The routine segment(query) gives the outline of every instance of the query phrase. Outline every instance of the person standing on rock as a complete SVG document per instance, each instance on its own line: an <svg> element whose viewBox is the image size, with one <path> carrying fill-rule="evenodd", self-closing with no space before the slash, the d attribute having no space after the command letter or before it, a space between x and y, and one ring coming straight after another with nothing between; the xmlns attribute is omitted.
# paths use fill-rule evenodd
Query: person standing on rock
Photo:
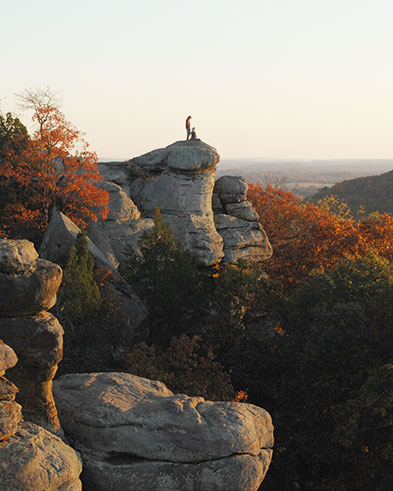
<svg viewBox="0 0 393 491"><path fill-rule="evenodd" d="M186 125L187 137L187 141L188 141L191 134L191 120L192 116L188 116L186 120Z"/></svg>

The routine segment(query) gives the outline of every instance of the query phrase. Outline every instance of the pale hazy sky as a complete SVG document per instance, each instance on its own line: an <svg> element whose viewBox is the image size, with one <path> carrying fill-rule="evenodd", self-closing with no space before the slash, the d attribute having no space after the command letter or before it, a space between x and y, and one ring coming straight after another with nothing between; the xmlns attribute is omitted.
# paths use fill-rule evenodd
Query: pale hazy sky
<svg viewBox="0 0 393 491"><path fill-rule="evenodd" d="M393 0L198 0L34 0L0 0L0 33L1 49L0 94L2 111L17 110L13 94L27 88L48 87L62 94L64 111L68 119L86 133L91 146L100 156L129 158L185 138L184 119L190 113L199 137L216 148L223 157L356 158L393 158Z"/></svg>

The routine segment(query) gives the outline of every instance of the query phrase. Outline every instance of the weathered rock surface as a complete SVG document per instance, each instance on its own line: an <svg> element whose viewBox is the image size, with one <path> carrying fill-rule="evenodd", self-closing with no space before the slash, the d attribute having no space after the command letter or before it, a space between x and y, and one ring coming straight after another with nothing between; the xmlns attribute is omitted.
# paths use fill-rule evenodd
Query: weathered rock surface
<svg viewBox="0 0 393 491"><path fill-rule="evenodd" d="M10 274L15 273L25 273L33 267L38 257L38 254L35 249L33 243L26 240L14 240L9 239L0 241L0 273Z"/></svg>
<svg viewBox="0 0 393 491"><path fill-rule="evenodd" d="M242 177L230 176L223 176L215 182L213 197L215 215L214 218L216 229L223 239L225 255L223 261L228 263L235 264L240 260L255 262L261 262L265 261L271 257L273 252L271 245L265 232L258 222L258 216L251 203L247 201L248 184Z"/></svg>
<svg viewBox="0 0 393 491"><path fill-rule="evenodd" d="M136 206L119 185L105 181L99 185L107 190L109 194L108 215L106 220L98 219L97 222L91 222L88 227L88 234L90 238L94 243L105 255L114 268L118 268L119 264L125 261L127 248L132 247L135 251L139 250L138 241L143 234L153 228L154 224L153 220L149 218L141 218L141 214Z"/></svg>
<svg viewBox="0 0 393 491"><path fill-rule="evenodd" d="M18 425L22 418L21 410L21 406L15 402L15 396L18 391L17 387L3 376L6 370L14 366L17 362L17 357L14 351L1 340L0 341L0 444L11 438L17 432Z"/></svg>
<svg viewBox="0 0 393 491"><path fill-rule="evenodd" d="M257 490L270 464L273 441L273 428L269 414L263 409L248 404L221 402L209 402L200 397L189 397L185 395L175 395L162 383L122 373L98 373L94 374L68 374L53 383L55 398L66 434L83 453L87 489L103 490L121 488L132 489L239 490Z"/></svg>
<svg viewBox="0 0 393 491"><path fill-rule="evenodd" d="M21 406L14 401L11 400L5 401L4 400L0 402L0 443L9 439L16 433L19 424L22 418Z"/></svg>
<svg viewBox="0 0 393 491"><path fill-rule="evenodd" d="M68 254L70 250L75 243L77 236L81 231L79 227L72 222L67 216L55 209L53 211L51 219L45 232L41 246L39 251L40 257L64 265L68 258ZM112 268L113 264L108 259L102 251L96 247L94 243L88 238L88 248L90 253L99 264Z"/></svg>
<svg viewBox="0 0 393 491"><path fill-rule="evenodd" d="M59 438L40 427L30 423L24 422L20 426L16 434L5 443L0 443L0 491L25 491L29 490L46 491L80 491L82 487L79 477L82 469L80 458L76 452Z"/></svg>
<svg viewBox="0 0 393 491"><path fill-rule="evenodd" d="M57 370L57 366L62 358L62 341L63 329L55 317L44 311L55 305L57 292L62 278L62 271L59 266L48 261L37 258L37 253L30 242L23 240L14 241L0 240L0 247L2 254L2 269L7 272L0 273L0 336L5 342L13 347L19 359L17 366L9 370L7 376L20 390L16 400L24 405L24 418L38 424L57 434L62 435L52 392L52 381ZM5 366L15 359L0 342L0 359L3 353L3 360L0 365Z"/></svg>
<svg viewBox="0 0 393 491"><path fill-rule="evenodd" d="M176 239L183 242L185 248L191 251L200 265L207 266L218 263L223 256L222 245L222 239L215 229L213 218L212 203L215 169L220 157L214 148L199 140L186 141L180 141L162 149L158 149L131 160L126 164L129 172L130 180L130 195L144 216L153 217L155 207L159 207L165 221L170 223Z"/></svg>
<svg viewBox="0 0 393 491"><path fill-rule="evenodd" d="M13 349L7 345L0 339L0 377L4 372L4 371L15 366L18 360L16 355Z"/></svg>
<svg viewBox="0 0 393 491"><path fill-rule="evenodd" d="M0 337L15 348L20 362L7 372L7 377L20 389L16 400L23 405L24 418L58 434L62 434L52 393L52 382L63 355L63 328L55 317L47 312L40 312L34 316L9 318L0 318Z"/></svg>
<svg viewBox="0 0 393 491"><path fill-rule="evenodd" d="M0 284L0 316L23 316L28 315L51 308L56 302L56 295L62 279L62 271L59 266L44 260L38 259L32 243L26 240L12 241L5 239L0 239L1 261Z"/></svg>

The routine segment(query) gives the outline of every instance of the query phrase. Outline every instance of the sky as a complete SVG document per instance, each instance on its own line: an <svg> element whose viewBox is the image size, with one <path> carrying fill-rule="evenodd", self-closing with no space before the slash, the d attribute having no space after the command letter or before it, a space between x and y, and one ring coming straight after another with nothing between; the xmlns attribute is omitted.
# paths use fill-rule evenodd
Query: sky
<svg viewBox="0 0 393 491"><path fill-rule="evenodd" d="M32 116L19 110L14 95L25 90L49 87L61 95L66 118L86 133L86 139L101 158L130 158L185 138L185 118L190 114L199 138L217 148L223 158L393 158L393 2L389 0L201 0L197 2L182 0L56 0L19 0L15 2L1 0L0 39L2 47L0 71L0 106L3 112L13 111L27 124Z"/></svg>

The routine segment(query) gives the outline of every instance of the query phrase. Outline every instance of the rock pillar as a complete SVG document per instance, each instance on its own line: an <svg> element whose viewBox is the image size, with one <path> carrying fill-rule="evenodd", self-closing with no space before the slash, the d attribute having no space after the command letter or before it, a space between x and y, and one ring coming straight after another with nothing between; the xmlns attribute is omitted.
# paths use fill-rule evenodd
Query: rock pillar
<svg viewBox="0 0 393 491"><path fill-rule="evenodd" d="M57 319L45 310L52 308L56 301L56 295L62 279L62 271L59 266L48 261L39 259L32 243L26 240L0 240L0 337L15 350L19 359L18 365L9 371L9 378L20 390L16 399L23 407L23 413L26 420L39 425L58 435L62 434L52 393L52 382L62 357L63 330Z"/></svg>

